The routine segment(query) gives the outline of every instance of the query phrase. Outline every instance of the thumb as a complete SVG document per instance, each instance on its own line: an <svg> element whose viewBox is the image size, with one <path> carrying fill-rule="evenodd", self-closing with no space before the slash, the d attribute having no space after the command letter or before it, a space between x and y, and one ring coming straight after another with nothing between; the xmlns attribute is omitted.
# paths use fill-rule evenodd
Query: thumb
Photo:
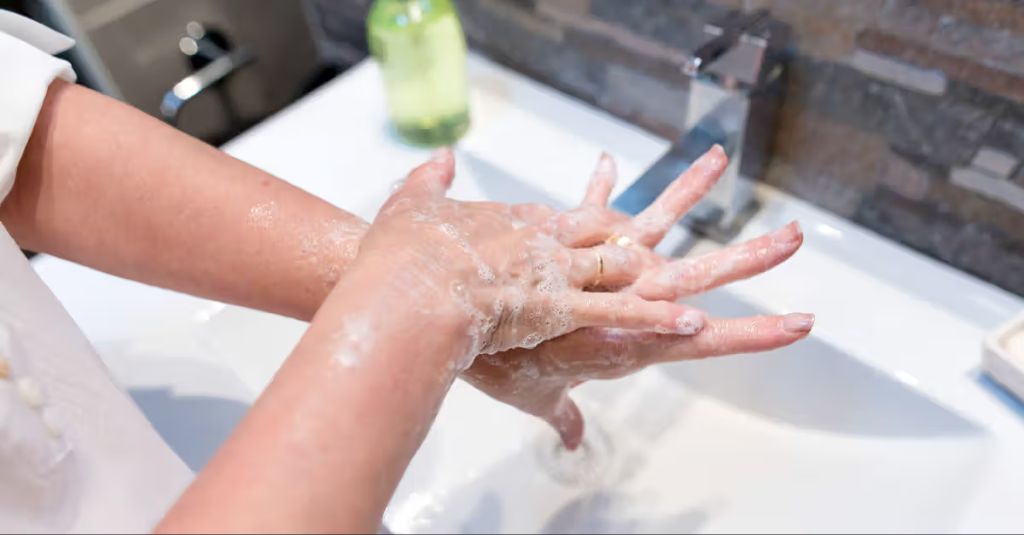
<svg viewBox="0 0 1024 535"><path fill-rule="evenodd" d="M414 169L408 176L396 195L418 195L443 196L451 184L454 177L455 167L454 155L450 148L445 147L435 151L429 160Z"/></svg>
<svg viewBox="0 0 1024 535"><path fill-rule="evenodd" d="M584 427L584 422L582 414L577 406L566 393L559 402L554 411L545 419L559 434L564 446L571 451L577 449L582 442Z"/></svg>

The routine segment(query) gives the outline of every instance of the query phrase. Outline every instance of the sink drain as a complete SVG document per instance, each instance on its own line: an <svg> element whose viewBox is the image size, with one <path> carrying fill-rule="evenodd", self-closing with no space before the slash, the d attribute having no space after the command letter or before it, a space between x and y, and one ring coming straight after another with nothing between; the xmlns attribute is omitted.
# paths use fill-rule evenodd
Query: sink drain
<svg viewBox="0 0 1024 535"><path fill-rule="evenodd" d="M544 432L537 441L537 460L543 471L558 483L574 486L589 486L605 482L610 472L613 458L613 450L607 433L592 421L589 420L581 446L573 451L566 449L557 435L551 432Z"/></svg>

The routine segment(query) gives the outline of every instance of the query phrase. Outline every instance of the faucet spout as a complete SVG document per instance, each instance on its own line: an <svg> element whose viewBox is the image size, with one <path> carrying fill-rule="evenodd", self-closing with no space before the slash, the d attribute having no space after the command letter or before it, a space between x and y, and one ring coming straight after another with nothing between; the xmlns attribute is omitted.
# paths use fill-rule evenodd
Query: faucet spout
<svg viewBox="0 0 1024 535"><path fill-rule="evenodd" d="M726 154L730 159L730 168L739 141L735 126L736 120L742 120L741 113L742 104L737 97L719 103L715 110L707 114L674 143L667 152L646 170L644 174L616 199L611 206L630 215L638 214L658 197L660 193L698 158L717 144L722 146Z"/></svg>
<svg viewBox="0 0 1024 535"><path fill-rule="evenodd" d="M735 19L731 26L705 28L712 38L692 54L690 61L682 66L683 71L692 74L684 132L660 158L633 184L613 202L613 207L629 214L636 214L656 199L669 184L715 144L721 145L729 159L729 165L716 185L682 222L700 233L719 241L728 241L739 231L756 207L752 180L758 178L770 150L775 118L781 92L782 54L773 53L771 35L767 26L767 11L758 11Z"/></svg>

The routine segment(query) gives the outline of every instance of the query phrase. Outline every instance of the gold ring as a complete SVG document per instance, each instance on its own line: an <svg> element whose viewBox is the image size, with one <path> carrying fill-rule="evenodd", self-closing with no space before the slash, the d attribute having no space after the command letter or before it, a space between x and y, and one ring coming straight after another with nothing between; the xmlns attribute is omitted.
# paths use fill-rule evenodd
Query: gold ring
<svg viewBox="0 0 1024 535"><path fill-rule="evenodd" d="M597 267L598 265L597 274L593 286L599 286L601 283L604 275L605 267L603 257L598 249L594 249L594 252L597 258Z"/></svg>
<svg viewBox="0 0 1024 535"><path fill-rule="evenodd" d="M616 246L624 248L628 248L632 247L636 244L632 239L627 236L616 234L612 234L606 241L607 244Z"/></svg>

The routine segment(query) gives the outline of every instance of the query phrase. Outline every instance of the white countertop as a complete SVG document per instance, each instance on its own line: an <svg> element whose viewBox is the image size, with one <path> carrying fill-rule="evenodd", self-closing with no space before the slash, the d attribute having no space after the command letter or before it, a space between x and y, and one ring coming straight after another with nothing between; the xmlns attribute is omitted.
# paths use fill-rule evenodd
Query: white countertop
<svg viewBox="0 0 1024 535"><path fill-rule="evenodd" d="M826 343L849 351L865 363L910 386L983 427L994 438L992 451L974 488L961 489L968 505L959 528L965 531L1021 531L1024 524L1024 409L978 375L983 335L1024 308L1024 300L896 244L766 186L758 190L763 206L738 239L752 237L798 218L805 228L806 246L795 258L765 277L736 284L732 291L766 311L816 311L815 337ZM452 196L463 198L501 197L506 202L541 201L566 204L578 198L601 149L616 155L620 166L620 192L667 148L666 141L474 55L470 61L473 126L457 149L458 172ZM376 66L365 62L227 144L224 150L369 220L393 182L427 157L427 151L402 145L389 132ZM166 322L210 308L208 302L114 278L48 256L33 261L36 268L94 343L102 344L160 329ZM493 179L504 175L518 178L515 188ZM488 177L492 180L460 181L459 176Z"/></svg>

